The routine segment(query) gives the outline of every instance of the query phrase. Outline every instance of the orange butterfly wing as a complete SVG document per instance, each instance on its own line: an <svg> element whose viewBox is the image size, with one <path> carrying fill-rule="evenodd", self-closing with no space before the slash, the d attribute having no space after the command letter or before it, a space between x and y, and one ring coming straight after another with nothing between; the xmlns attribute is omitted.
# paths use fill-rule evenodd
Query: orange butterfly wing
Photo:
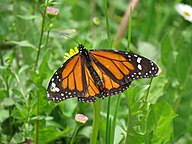
<svg viewBox="0 0 192 144"><path fill-rule="evenodd" d="M87 91L87 88L85 75L84 62L80 55L78 54L76 54L65 62L55 73L51 79L50 83L49 83L47 91L47 95L48 99L50 99L56 102L59 102L65 99L71 98L73 97L84 96Z"/></svg>
<svg viewBox="0 0 192 144"><path fill-rule="evenodd" d="M92 63L93 67L98 74L100 78L103 82L104 86L102 95L107 96L115 95L116 94L121 93L127 89L133 80L135 80L141 78L147 78L154 77L158 72L158 67L151 61L146 58L143 57L132 53L114 50L91 50L89 53L93 62Z"/></svg>
<svg viewBox="0 0 192 144"><path fill-rule="evenodd" d="M48 98L56 102L73 97L77 97L79 101L90 102L95 102L97 97L102 98L120 93L126 90L133 80L141 78L149 78L155 76L159 70L157 66L151 61L141 56L127 52L110 50L90 50L89 53L90 61L86 61L86 59L78 53L65 62L55 73L52 78L49 84L47 94Z"/></svg>
<svg viewBox="0 0 192 144"><path fill-rule="evenodd" d="M141 56L128 52L113 50L94 50L89 52L95 64L112 79L116 82L120 84L124 84L140 78L148 78L153 77L157 74L159 70L157 66L150 60Z"/></svg>
<svg viewBox="0 0 192 144"><path fill-rule="evenodd" d="M87 91L85 95L85 96L78 97L79 102L80 101L89 102L94 102L96 101L95 97L100 95L100 92L93 79L88 68L85 66L85 73L86 79Z"/></svg>
<svg viewBox="0 0 192 144"><path fill-rule="evenodd" d="M88 68L87 68L85 60L78 54L76 54L65 62L55 73L52 77L47 90L47 97L55 102L59 102L66 99L74 97L78 97L78 100L81 101L92 102L96 101L95 97L101 94L95 83L92 77Z"/></svg>

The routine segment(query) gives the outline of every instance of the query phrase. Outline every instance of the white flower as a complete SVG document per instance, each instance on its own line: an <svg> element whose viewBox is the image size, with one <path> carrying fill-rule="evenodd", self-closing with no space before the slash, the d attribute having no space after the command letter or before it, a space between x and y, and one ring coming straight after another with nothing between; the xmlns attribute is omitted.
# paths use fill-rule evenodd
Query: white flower
<svg viewBox="0 0 192 144"><path fill-rule="evenodd" d="M180 3L176 5L176 9L179 14L184 17L185 20L192 22L192 7L189 5Z"/></svg>

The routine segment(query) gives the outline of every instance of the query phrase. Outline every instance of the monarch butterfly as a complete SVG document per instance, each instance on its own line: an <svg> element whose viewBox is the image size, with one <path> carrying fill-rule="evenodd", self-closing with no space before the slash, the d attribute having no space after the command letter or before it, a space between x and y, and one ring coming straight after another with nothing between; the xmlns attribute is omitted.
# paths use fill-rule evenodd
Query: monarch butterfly
<svg viewBox="0 0 192 144"><path fill-rule="evenodd" d="M115 50L87 50L83 44L79 44L78 47L79 52L70 58L55 72L50 81L47 90L47 98L55 102L59 102L68 98L77 97L79 101L88 102L95 102L97 97L103 99L106 97L121 93L127 89L133 80L141 78L150 78L156 76L160 71L159 67L155 63L148 59L133 53Z"/></svg>

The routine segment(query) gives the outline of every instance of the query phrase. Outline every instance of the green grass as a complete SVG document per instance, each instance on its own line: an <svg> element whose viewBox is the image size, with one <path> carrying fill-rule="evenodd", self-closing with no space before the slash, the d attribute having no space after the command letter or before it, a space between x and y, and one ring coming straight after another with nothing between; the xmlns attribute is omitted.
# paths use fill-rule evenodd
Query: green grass
<svg viewBox="0 0 192 144"><path fill-rule="evenodd" d="M121 18L126 10L129 3L125 0L119 1L87 1L67 0L54 2L50 0L48 4L60 10L59 16L51 17L45 16L45 3L41 1L24 1L26 0L14 1L8 0L4 2L0 2L0 143L4 144L9 143L20 143L26 141L30 141L41 144L70 143L73 134L77 126L74 118L76 113L81 113L87 116L90 120L79 128L73 140L74 143L81 144L89 143L96 144L100 143L115 144L121 143L138 144L143 144L192 143L191 109L192 99L191 95L192 91L191 87L192 75L192 23L186 21L176 12L175 7L177 0L169 1L151 0L146 2L141 0L131 14L131 18L123 37L118 42L119 50L126 50L138 53L156 62L162 69L162 73L157 77L153 78L153 80L147 79L138 80L133 82L127 91L122 94L106 98L94 104L78 102L75 98L58 103L54 103L46 98L46 89L49 81L52 75L64 61L64 53L77 46L71 39L67 39L59 35L64 32L68 31L67 35L76 40L83 43L85 38L85 44L88 49L112 49L115 42L114 38L119 28ZM99 25L94 24L92 17L98 17L100 21ZM191 0L184 0L185 3L191 4ZM76 32L71 32L75 29Z"/></svg>

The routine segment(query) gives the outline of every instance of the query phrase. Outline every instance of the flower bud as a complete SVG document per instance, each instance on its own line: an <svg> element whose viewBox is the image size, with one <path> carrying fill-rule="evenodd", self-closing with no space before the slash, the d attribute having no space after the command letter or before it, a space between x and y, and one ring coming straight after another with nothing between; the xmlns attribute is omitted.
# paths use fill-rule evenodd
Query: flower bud
<svg viewBox="0 0 192 144"><path fill-rule="evenodd" d="M59 9L53 7L49 7L49 5L46 9L46 14L47 12L48 16L53 17L57 15L58 15L59 11Z"/></svg>
<svg viewBox="0 0 192 144"><path fill-rule="evenodd" d="M87 122L88 119L89 118L82 114L76 114L75 116L75 120L80 123L84 123L83 124Z"/></svg>

